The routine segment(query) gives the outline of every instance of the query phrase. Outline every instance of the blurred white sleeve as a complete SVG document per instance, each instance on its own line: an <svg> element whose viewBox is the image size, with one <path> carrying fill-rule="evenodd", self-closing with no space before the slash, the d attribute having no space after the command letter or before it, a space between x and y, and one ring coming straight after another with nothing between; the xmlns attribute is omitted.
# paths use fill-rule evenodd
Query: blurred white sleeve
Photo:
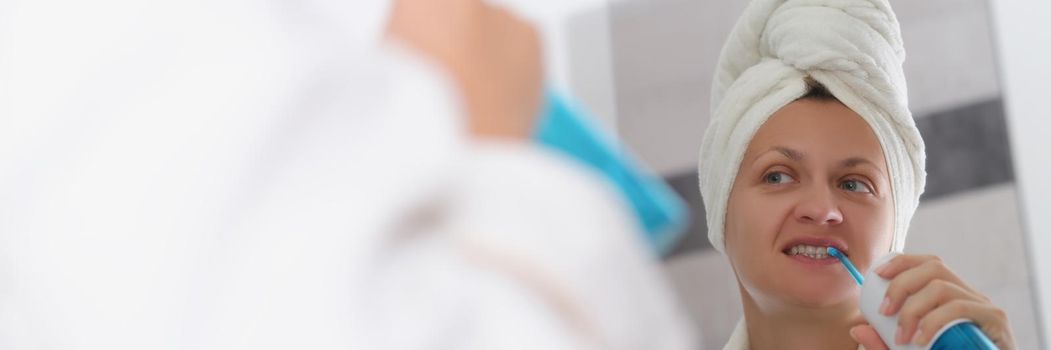
<svg viewBox="0 0 1051 350"><path fill-rule="evenodd" d="M34 0L0 4L0 169L0 349L469 348L577 348L591 346L618 348L683 348L690 338L652 257L635 238L628 214L601 181L570 164L527 145L472 144L464 133L456 95L436 68L395 47L377 48L376 31L354 29L360 23L382 24L383 2L309 1L94 1Z"/></svg>
<svg viewBox="0 0 1051 350"><path fill-rule="evenodd" d="M461 171L441 198L421 210L415 223L427 227L417 232L406 230L393 243L405 251L389 257L393 263L377 278L376 307L381 310L386 339L394 339L399 348L426 348L431 344L441 344L438 348L501 349L573 349L590 348L613 349L693 349L695 342L681 308L660 272L658 259L648 251L627 208L599 176L554 153L522 144L478 143L465 157Z"/></svg>

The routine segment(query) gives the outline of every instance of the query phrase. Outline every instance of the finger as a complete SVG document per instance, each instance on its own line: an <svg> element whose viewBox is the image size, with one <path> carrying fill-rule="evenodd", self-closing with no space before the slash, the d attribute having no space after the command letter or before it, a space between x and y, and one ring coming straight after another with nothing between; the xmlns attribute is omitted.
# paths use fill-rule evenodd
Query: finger
<svg viewBox="0 0 1051 350"><path fill-rule="evenodd" d="M1004 311L989 303L957 299L940 306L930 312L919 321L917 331L910 342L918 345L925 346L930 342L932 337L948 323L961 318L969 319L975 322L988 337L1001 349L1014 349L1013 338L1010 333L1007 317Z"/></svg>
<svg viewBox="0 0 1051 350"><path fill-rule="evenodd" d="M938 279L959 285L966 285L939 260L941 259L929 259L921 264L900 273L892 279L888 287L882 304L880 310L881 313L888 316L897 313L907 297L917 292L933 280Z"/></svg>
<svg viewBox="0 0 1051 350"><path fill-rule="evenodd" d="M855 326L850 329L850 333L851 337L866 349L873 350L888 350L888 348L879 336L876 330L871 325L865 324Z"/></svg>
<svg viewBox="0 0 1051 350"><path fill-rule="evenodd" d="M966 300L980 302L985 301L983 296L976 295L959 285L939 279L935 279L907 298L901 308L898 318L899 330L895 337L895 344L905 344L911 339L920 320L932 310L953 300Z"/></svg>

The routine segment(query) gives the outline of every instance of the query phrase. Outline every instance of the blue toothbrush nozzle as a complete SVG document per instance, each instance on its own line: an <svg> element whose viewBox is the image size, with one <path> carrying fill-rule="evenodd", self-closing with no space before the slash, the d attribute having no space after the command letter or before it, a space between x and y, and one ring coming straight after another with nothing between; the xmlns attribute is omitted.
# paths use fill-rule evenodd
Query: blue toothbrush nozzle
<svg viewBox="0 0 1051 350"><path fill-rule="evenodd" d="M854 279L859 286L863 284L864 278L846 256L841 252L837 249L833 247L827 247L828 254L838 259L848 271Z"/></svg>

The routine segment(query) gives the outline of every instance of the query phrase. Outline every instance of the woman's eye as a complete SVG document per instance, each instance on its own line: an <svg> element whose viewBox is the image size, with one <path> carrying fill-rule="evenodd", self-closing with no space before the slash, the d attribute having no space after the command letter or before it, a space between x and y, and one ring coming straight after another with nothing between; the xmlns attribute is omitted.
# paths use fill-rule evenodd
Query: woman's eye
<svg viewBox="0 0 1051 350"><path fill-rule="evenodd" d="M771 172L764 175L764 182L770 184L783 184L791 182L795 180L789 175L782 172Z"/></svg>
<svg viewBox="0 0 1051 350"><path fill-rule="evenodd" d="M843 189L851 192L868 193L872 192L868 185L860 181L854 180L849 180L844 182L839 186Z"/></svg>

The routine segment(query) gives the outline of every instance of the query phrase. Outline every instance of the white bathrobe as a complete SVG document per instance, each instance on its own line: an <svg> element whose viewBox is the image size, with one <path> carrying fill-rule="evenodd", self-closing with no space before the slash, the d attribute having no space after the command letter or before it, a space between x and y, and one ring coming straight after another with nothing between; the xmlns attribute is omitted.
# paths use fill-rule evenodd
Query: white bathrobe
<svg viewBox="0 0 1051 350"><path fill-rule="evenodd" d="M569 161L526 144L478 143L465 136L456 96L438 70L393 44L378 45L387 4L375 1L249 1L35 0L0 4L0 270L0 349L580 349L686 349L695 343L659 269L657 259L644 249L628 211L602 179Z"/></svg>

